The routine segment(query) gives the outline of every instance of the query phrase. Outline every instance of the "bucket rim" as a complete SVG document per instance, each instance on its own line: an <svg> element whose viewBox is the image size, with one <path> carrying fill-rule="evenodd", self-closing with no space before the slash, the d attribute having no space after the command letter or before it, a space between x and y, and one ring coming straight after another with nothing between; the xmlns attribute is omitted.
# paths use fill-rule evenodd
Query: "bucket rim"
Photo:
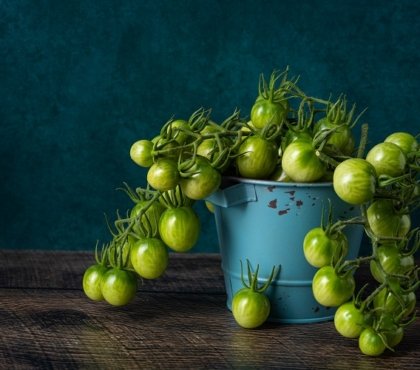
<svg viewBox="0 0 420 370"><path fill-rule="evenodd" d="M228 187L234 184L230 183L233 182L258 185L264 186L275 187L280 187L288 188L292 187L303 188L307 187L314 188L318 188L331 187L333 184L333 182L310 182L306 183L300 182L283 182L271 180L261 180L257 179L245 178L233 176L223 176L223 182L227 182Z"/></svg>

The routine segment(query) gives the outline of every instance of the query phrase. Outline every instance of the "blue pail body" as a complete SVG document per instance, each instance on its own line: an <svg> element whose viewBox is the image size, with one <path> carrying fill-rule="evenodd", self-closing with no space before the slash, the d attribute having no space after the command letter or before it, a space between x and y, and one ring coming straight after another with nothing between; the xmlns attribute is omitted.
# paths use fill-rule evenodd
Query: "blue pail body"
<svg viewBox="0 0 420 370"><path fill-rule="evenodd" d="M334 219L346 219L359 215L359 209L340 200L335 193L331 183L318 183L310 184L278 182L237 178L229 178L223 188L214 193L208 200L215 205L215 217L227 296L227 305L230 310L233 296L243 286L241 280L241 260L246 274L246 259L250 261L253 270L259 265L259 283L264 283L270 275L273 266L280 266L280 271L266 292L271 302L270 321L289 323L305 323L325 321L333 318L336 309L321 306L315 300L312 293L312 279L317 269L309 265L304 256L303 249L303 241L306 234L310 229L320 226L323 207L327 210L329 199L332 204ZM360 226L354 225L344 229L349 241L349 251L348 258L358 257L363 230Z"/></svg>

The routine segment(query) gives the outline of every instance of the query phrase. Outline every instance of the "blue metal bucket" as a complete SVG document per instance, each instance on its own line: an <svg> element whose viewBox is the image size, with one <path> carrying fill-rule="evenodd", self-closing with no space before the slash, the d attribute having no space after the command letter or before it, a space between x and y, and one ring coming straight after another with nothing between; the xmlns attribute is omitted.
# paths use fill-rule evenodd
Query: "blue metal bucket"
<svg viewBox="0 0 420 370"><path fill-rule="evenodd" d="M273 266L281 266L280 271L266 292L271 301L271 310L269 321L288 323L306 323L326 321L334 318L335 309L322 306L315 301L312 292L312 279L317 269L308 264L303 253L303 239L310 229L320 226L323 207L328 210L328 200L332 203L334 219L345 219L359 215L359 209L340 200L334 192L332 183L287 183L237 178L227 178L223 187L207 199L215 205L215 217L227 295L227 305L230 310L233 296L243 286L241 280L241 260L246 274L246 259L250 261L253 270L259 265L259 283L264 283L270 275ZM349 241L349 258L358 257L363 231L362 227L354 225L344 229Z"/></svg>

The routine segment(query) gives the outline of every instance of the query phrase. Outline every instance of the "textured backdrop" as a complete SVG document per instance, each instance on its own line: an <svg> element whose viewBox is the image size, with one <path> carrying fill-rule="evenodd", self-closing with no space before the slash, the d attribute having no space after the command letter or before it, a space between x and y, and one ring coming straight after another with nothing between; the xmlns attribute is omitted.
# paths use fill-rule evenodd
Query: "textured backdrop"
<svg viewBox="0 0 420 370"><path fill-rule="evenodd" d="M97 239L108 240L103 213L113 217L116 209L124 210L131 204L123 193L115 190L125 181L134 186L145 185L145 172L130 161L129 148L136 139L153 137L170 116L187 117L199 107L212 108L214 120L223 119L237 107L247 116L257 92L258 75L290 65L292 74L301 76L301 86L308 94L326 96L343 92L361 108L369 107L363 119L370 124L370 143L380 140L395 129L419 133L419 28L420 4L417 0L381 1L239 1L167 0L37 1L1 0L0 5L0 229L0 248L92 249ZM217 251L217 240L213 220L200 203L198 208L203 220L203 233L195 251Z"/></svg>

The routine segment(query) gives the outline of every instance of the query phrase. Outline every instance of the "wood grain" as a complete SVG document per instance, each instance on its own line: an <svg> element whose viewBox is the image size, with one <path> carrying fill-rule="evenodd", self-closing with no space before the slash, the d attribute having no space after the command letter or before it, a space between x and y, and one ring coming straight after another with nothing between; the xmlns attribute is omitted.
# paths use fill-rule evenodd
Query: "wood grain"
<svg viewBox="0 0 420 370"><path fill-rule="evenodd" d="M0 288L42 288L65 289L80 289L83 274L86 268L95 262L93 254L88 252L33 251L0 250ZM172 253L170 257L169 267L162 278L154 280L144 280L139 290L176 291L218 293L224 293L223 275L220 265L220 256L216 254L178 254Z"/></svg>
<svg viewBox="0 0 420 370"><path fill-rule="evenodd" d="M369 358L359 353L356 341L342 338L335 330L332 322L302 325L289 325L268 323L258 330L246 330L239 327L226 307L219 257L206 255L175 255L166 277L138 292L134 302L121 308L87 300L80 288L80 274L91 262L89 254L56 252L1 252L0 267L0 369L42 368L47 369L214 369L222 368L275 369L420 369L420 326L418 321L407 329L405 338L395 353L388 352L380 358Z"/></svg>

